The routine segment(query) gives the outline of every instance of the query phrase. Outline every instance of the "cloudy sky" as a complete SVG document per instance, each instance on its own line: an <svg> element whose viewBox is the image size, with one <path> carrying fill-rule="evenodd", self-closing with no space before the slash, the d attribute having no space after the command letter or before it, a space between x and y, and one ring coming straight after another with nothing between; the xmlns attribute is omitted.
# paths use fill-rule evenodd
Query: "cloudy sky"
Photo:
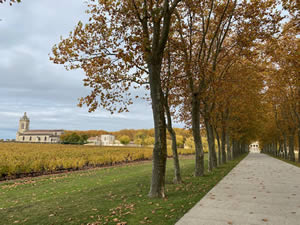
<svg viewBox="0 0 300 225"><path fill-rule="evenodd" d="M10 6L6 4L0 5L0 88L0 138L14 138L17 131L19 118L26 112L31 120L30 129L66 129L70 130L77 129L81 130L100 129L111 131L129 128L149 128L153 127L151 107L146 101L138 100L129 108L131 112L112 115L102 110L92 113L88 113L86 108L77 108L78 98L86 95L88 91L83 85L82 80L85 74L81 71L66 71L63 66L53 64L49 59L49 54L53 45L59 42L60 36L66 37L79 20L87 21L85 13L86 7L83 0L25 0L20 4Z"/></svg>

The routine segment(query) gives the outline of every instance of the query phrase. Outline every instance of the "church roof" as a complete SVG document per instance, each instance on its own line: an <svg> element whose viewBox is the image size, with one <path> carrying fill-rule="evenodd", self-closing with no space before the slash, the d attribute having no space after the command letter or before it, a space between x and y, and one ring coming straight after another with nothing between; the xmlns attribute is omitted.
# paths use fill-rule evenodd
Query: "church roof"
<svg viewBox="0 0 300 225"><path fill-rule="evenodd" d="M50 134L48 135L53 135L53 133L60 132L64 132L64 130L29 130L24 132L21 134L28 135L39 135L37 134L43 135Z"/></svg>

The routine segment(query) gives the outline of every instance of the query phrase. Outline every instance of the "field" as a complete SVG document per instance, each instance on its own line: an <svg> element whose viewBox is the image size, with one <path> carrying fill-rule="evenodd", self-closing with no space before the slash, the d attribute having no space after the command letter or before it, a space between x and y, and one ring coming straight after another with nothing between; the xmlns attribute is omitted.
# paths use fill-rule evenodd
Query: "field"
<svg viewBox="0 0 300 225"><path fill-rule="evenodd" d="M42 225L51 224L105 224L114 225L118 224L136 225L140 224L173 225L181 217L229 172L243 157L243 156L220 167L202 177L194 177L194 156L187 157L181 157L180 161L182 172L182 176L184 183L177 185L172 184L173 174L173 163L171 159L168 160L166 178L166 190L167 198L163 199L149 199L147 195L149 191L152 163L150 162L143 162L115 167L99 168L68 173L29 178L10 181L0 182L0 225L17 224L31 225L34 224ZM207 169L207 153L205 164Z"/></svg>
<svg viewBox="0 0 300 225"><path fill-rule="evenodd" d="M152 157L152 148L137 148L115 147L80 146L73 145L45 144L8 143L0 143L0 180L9 177L20 177L30 175L34 175L52 173L64 170L75 170L94 167L118 164L124 162L128 162L151 159ZM195 151L191 149L179 149L179 154L191 154ZM168 156L172 155L171 149L168 149Z"/></svg>

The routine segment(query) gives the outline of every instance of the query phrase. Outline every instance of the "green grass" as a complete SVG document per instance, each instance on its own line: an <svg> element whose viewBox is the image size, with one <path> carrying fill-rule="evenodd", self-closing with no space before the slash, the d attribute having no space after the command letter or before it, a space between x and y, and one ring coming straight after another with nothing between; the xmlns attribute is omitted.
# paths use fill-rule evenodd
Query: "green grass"
<svg viewBox="0 0 300 225"><path fill-rule="evenodd" d="M124 166L89 170L63 174L46 176L29 179L10 181L0 183L0 224L79 224L116 224L119 222L127 222L127 224L173 224L180 218L230 171L245 155L220 167L200 178L193 176L194 164L194 158L181 158L182 175L184 183L179 185L175 185L171 183L173 176L173 164L172 160L168 160L167 168L166 187L167 198L163 199L151 199L147 197L149 189L151 173L151 162L142 163Z"/></svg>
<svg viewBox="0 0 300 225"><path fill-rule="evenodd" d="M266 154L272 157L285 162L291 164L295 166L300 167L300 164L297 160L298 160L296 156L296 160L295 162L294 162L287 159L281 158L282 157L277 157L271 154Z"/></svg>

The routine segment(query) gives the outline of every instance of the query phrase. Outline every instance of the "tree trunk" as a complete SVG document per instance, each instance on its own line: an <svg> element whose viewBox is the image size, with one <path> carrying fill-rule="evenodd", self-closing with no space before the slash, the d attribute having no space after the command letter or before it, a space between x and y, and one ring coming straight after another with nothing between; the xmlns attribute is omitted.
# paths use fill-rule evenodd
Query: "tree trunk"
<svg viewBox="0 0 300 225"><path fill-rule="evenodd" d="M202 141L201 137L200 126L200 101L197 94L193 94L192 97L192 128L195 146L195 176L203 176L204 174L204 154Z"/></svg>
<svg viewBox="0 0 300 225"><path fill-rule="evenodd" d="M298 129L298 161L300 164L300 126Z"/></svg>
<svg viewBox="0 0 300 225"><path fill-rule="evenodd" d="M288 159L287 146L287 137L285 133L284 133L283 137L284 136L283 146L284 150L284 158L287 159Z"/></svg>
<svg viewBox="0 0 300 225"><path fill-rule="evenodd" d="M295 160L294 145L294 133L292 130L289 135L289 145L288 143L289 149L289 160L294 162Z"/></svg>
<svg viewBox="0 0 300 225"><path fill-rule="evenodd" d="M172 128L172 132L169 131L170 135L171 135L172 143L173 162L174 164L174 176L173 183L175 183L177 184L182 182L180 168L178 153L177 148L176 134Z"/></svg>
<svg viewBox="0 0 300 225"><path fill-rule="evenodd" d="M234 139L232 139L232 159L235 159L236 158L237 146L237 141Z"/></svg>
<svg viewBox="0 0 300 225"><path fill-rule="evenodd" d="M167 118L168 123L167 124L167 128L170 134L172 141L172 151L173 155L174 171L174 177L173 182L176 183L181 183L182 181L181 177L179 160L178 155L177 147L176 134L172 126L172 120L170 111L168 103L168 96L166 96L165 103L165 107Z"/></svg>
<svg viewBox="0 0 300 225"><path fill-rule="evenodd" d="M226 162L226 153L225 149L226 143L226 132L224 127L222 128L221 141L221 146L222 160L222 164L225 164Z"/></svg>
<svg viewBox="0 0 300 225"><path fill-rule="evenodd" d="M232 153L231 148L229 135L227 133L226 135L226 139L227 153L228 160L232 160Z"/></svg>
<svg viewBox="0 0 300 225"><path fill-rule="evenodd" d="M283 157L283 153L282 140L279 140L279 156L282 157Z"/></svg>
<svg viewBox="0 0 300 225"><path fill-rule="evenodd" d="M157 63L153 63L152 65L149 65L149 77L152 105L154 123L155 137L155 142L153 152L153 156L152 177L150 190L149 197L165 197L165 176L167 155L166 132L166 125L163 100L163 95L161 87L160 73L161 69L161 64Z"/></svg>
<svg viewBox="0 0 300 225"><path fill-rule="evenodd" d="M215 148L215 141L213 129L212 124L211 126L207 118L204 119L205 123L207 136L207 140L209 149L208 166L208 171L212 171L213 169L213 168L217 167L217 160Z"/></svg>
<svg viewBox="0 0 300 225"><path fill-rule="evenodd" d="M217 129L215 129L216 139L217 139L218 151L218 165L221 165L222 164L221 151L221 147L219 133L218 135Z"/></svg>

